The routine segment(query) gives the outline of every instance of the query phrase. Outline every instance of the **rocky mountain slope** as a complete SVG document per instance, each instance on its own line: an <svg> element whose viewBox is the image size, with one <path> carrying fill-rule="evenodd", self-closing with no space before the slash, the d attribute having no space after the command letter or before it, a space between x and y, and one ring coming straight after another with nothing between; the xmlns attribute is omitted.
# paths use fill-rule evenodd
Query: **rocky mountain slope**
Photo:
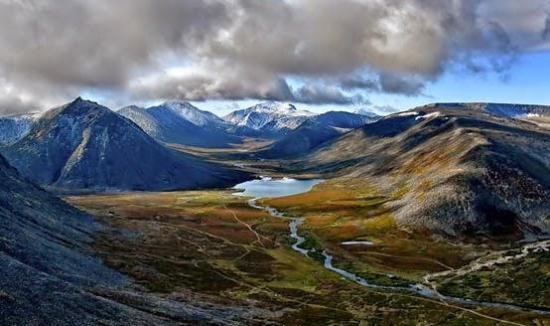
<svg viewBox="0 0 550 326"><path fill-rule="evenodd" d="M40 113L28 113L24 114L17 114L4 116L0 117L0 145L5 145L10 144L17 141L22 138L28 133L35 122L36 122L40 115Z"/></svg>
<svg viewBox="0 0 550 326"><path fill-rule="evenodd" d="M90 217L80 212L37 187L20 178L16 170L8 165L5 159L0 156L0 238L0 270L2 274L0 278L0 320L4 324L24 324L45 322L46 320L91 321L85 307L96 307L106 311L117 308L115 304L100 299L90 292L81 290L82 287L124 285L127 281L123 276L103 266L97 258L93 258L86 247L91 240L90 233L98 230L99 226L92 221Z"/></svg>
<svg viewBox="0 0 550 326"><path fill-rule="evenodd" d="M347 112L332 111L310 117L296 129L290 131L283 137L259 152L257 155L264 158L288 158L305 153L325 142L346 132L377 120L368 116Z"/></svg>
<svg viewBox="0 0 550 326"><path fill-rule="evenodd" d="M54 188L80 190L163 190L226 186L233 184L245 177L242 173L230 170L166 148L152 138L134 123L103 106L79 98L71 103L44 113L26 136L19 141L4 149L3 153L11 164L17 168L23 175L40 184Z"/></svg>
<svg viewBox="0 0 550 326"><path fill-rule="evenodd" d="M359 179L380 189L391 200L383 205L392 212L399 225L406 229L435 232L453 236L484 235L494 237L506 236L520 237L544 234L550 231L550 149L550 131L536 124L491 113L490 110L480 110L470 106L445 104L422 107L406 112L391 115L327 143L309 155L301 167L309 171L327 173L345 180L349 178Z"/></svg>
<svg viewBox="0 0 550 326"><path fill-rule="evenodd" d="M91 251L93 236L104 228L88 215L74 208L35 185L25 180L0 155L0 247L0 325L159 325L204 324L231 324L237 316L247 316L249 309L216 304L195 298L183 298L172 299L142 292L130 279L107 267Z"/></svg>
<svg viewBox="0 0 550 326"><path fill-rule="evenodd" d="M120 109L118 113L128 118L138 125L152 137L162 142L203 147L229 147L233 144L238 144L242 142L241 137L232 134L227 130L231 127L223 120L212 113L200 110L186 102L167 102L158 106L151 107L146 109L135 106L131 106Z"/></svg>

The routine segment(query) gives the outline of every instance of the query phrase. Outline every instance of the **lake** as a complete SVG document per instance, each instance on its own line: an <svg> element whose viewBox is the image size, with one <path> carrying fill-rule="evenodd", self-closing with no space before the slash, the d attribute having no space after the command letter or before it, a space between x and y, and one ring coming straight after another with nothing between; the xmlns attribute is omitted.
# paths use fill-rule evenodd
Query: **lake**
<svg viewBox="0 0 550 326"><path fill-rule="evenodd" d="M238 184L232 188L244 191L236 193L236 195L259 198L268 198L288 196L303 193L309 191L314 186L324 180L320 179L316 179L302 180L287 178L276 179L268 177L263 177L260 179L251 180Z"/></svg>

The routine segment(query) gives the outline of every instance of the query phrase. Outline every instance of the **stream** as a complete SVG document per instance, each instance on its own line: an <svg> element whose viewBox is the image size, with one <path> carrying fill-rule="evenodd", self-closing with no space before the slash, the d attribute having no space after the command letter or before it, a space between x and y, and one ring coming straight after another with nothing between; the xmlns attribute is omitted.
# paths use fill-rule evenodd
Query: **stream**
<svg viewBox="0 0 550 326"><path fill-rule="evenodd" d="M250 197L254 197L248 201L249 206L253 208L267 211L271 216L289 220L289 236L295 240L291 248L295 251L309 258L312 250L299 247L307 240L299 234L300 227L304 222L304 217L289 217L272 207L258 204L259 198L273 198L293 195L307 192L323 180L318 179L310 180L299 180L287 178L279 179L274 179L267 177L262 177L261 179L249 181L236 185L234 189L243 190L233 195ZM376 285L352 272L333 266L333 257L324 249L322 253L324 259L323 264L324 268L333 272L348 280L369 288L380 290L399 292L407 292L443 302L473 307L480 306L510 310L528 312L544 315L550 315L550 309L536 309L504 303L481 301L443 295L430 285L433 278L464 269L464 268L426 275L424 279L427 284L419 283L405 287ZM550 241L543 241L535 243L530 243L520 249L521 254L510 257L500 257L493 262L495 264L524 257L532 250L542 248L547 251L550 247ZM490 262L485 262L483 266L490 266ZM479 266L474 265L473 271ZM350 240L347 244L355 242Z"/></svg>

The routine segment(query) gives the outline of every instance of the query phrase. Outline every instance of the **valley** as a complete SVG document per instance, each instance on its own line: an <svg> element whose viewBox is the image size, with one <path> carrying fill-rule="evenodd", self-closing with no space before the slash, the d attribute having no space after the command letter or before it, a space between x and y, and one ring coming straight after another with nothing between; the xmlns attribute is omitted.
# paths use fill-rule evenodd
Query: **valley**
<svg viewBox="0 0 550 326"><path fill-rule="evenodd" d="M545 305L522 309L524 302L509 302L512 306L469 303L406 290L428 274L457 269L494 252L494 248L473 244L461 244L444 239L404 233L378 207L383 200L371 189L325 181L317 185L310 191L288 196L254 201L231 190L77 196L66 197L68 202L92 214L114 229L100 234L94 247L109 265L129 275L148 291L172 297L191 295L220 303L265 309L253 319L260 323L279 323L297 325L314 322L313 317L324 323L384 322L390 324L400 324L400 316L407 315L407 324L414 320L436 323L492 324L496 322L520 325L549 322ZM299 223L265 207L276 207L288 216L303 216ZM373 243L363 247L359 244L343 245L344 239L357 241L367 240ZM341 272L342 268L358 275L343 277ZM365 287L357 276L369 284ZM265 185L255 191L265 191ZM299 244L294 241L303 237Z"/></svg>

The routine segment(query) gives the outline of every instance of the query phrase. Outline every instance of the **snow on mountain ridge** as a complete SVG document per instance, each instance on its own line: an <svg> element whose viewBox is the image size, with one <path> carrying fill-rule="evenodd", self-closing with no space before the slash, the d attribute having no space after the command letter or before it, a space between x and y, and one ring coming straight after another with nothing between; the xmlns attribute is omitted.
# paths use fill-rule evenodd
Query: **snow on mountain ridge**
<svg viewBox="0 0 550 326"><path fill-rule="evenodd" d="M293 129L297 127L309 117L316 115L308 110L299 110L293 105L289 103L273 102L264 102L242 110L235 111L225 116L224 119L228 122L241 127L247 127L256 130L261 130L266 129L270 131L278 131L286 129Z"/></svg>
<svg viewBox="0 0 550 326"><path fill-rule="evenodd" d="M224 122L221 118L212 113L208 111L204 111L197 108L188 102L174 101L169 101L155 107L151 107L145 110L151 111L158 110L168 110L172 112L194 124L198 126L202 126L218 124L223 124Z"/></svg>

